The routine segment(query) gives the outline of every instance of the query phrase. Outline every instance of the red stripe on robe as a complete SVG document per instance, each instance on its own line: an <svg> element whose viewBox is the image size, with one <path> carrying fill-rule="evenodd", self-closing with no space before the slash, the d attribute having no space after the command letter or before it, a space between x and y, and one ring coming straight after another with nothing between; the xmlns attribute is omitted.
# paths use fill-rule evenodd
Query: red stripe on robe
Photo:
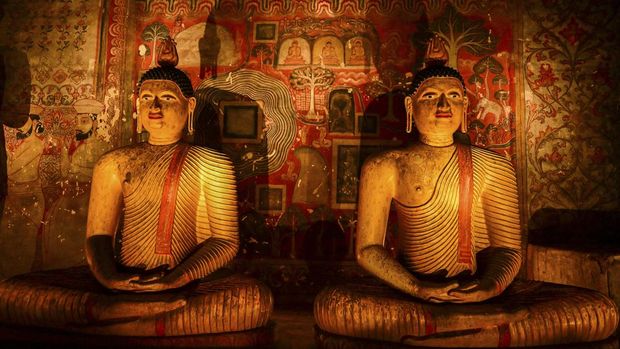
<svg viewBox="0 0 620 349"><path fill-rule="evenodd" d="M176 197L178 189L180 176L187 153L189 150L189 146L185 144L179 144L175 150L169 165L165 180L160 207L157 233L156 238L155 250L156 254L162 254L171 255L171 242L176 204Z"/></svg>
<svg viewBox="0 0 620 349"><path fill-rule="evenodd" d="M471 148L468 146L457 144L457 149L459 172L459 200L458 223L458 262L472 266L471 215L472 217L473 183L473 168Z"/></svg>

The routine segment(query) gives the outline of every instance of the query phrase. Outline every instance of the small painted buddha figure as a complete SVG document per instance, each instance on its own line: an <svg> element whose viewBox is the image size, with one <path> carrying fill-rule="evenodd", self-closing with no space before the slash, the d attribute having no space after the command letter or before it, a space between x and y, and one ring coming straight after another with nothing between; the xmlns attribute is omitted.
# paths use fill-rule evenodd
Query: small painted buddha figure
<svg viewBox="0 0 620 349"><path fill-rule="evenodd" d="M181 141L185 126L192 131L192 115L196 104L191 83L186 74L174 67L177 52L172 43L167 42L159 57L170 57L144 74L140 80L138 102L138 129L145 128L149 133L148 142L120 148L103 155L94 168L86 234L86 256L90 268L76 268L27 274L15 277L0 283L0 319L1 323L58 328L77 332L129 336L174 336L242 331L263 326L269 319L272 309L272 297L269 289L261 283L248 277L216 271L233 259L239 247L236 185L233 166L227 156L211 149L188 145Z"/></svg>
<svg viewBox="0 0 620 349"><path fill-rule="evenodd" d="M364 65L368 64L365 49L363 43L361 39L355 39L350 49L350 55L348 65Z"/></svg>
<svg viewBox="0 0 620 349"><path fill-rule="evenodd" d="M287 56L285 57L284 64L306 64L303 56L301 47L299 44L298 40L293 40L287 51Z"/></svg>
<svg viewBox="0 0 620 349"><path fill-rule="evenodd" d="M457 71L444 65L447 55L440 39L434 38L427 54L427 66L415 76L405 103L410 129L414 123L420 134L419 141L403 149L389 151L369 157L364 164L361 173L356 254L358 263L382 282L377 284L346 285L327 288L318 295L315 304L315 319L322 330L339 335L396 342L415 346L456 347L534 346L600 340L614 334L618 321L618 310L613 301L598 292L573 287L521 281L513 283L522 263L522 245L515 174L510 162L498 154L472 146L455 143L452 135L464 124L468 102L462 77ZM394 257L384 246L388 215L392 203L398 214L398 257Z"/></svg>
<svg viewBox="0 0 620 349"><path fill-rule="evenodd" d="M320 56L322 64L329 65L340 65L340 60L338 56L336 51L336 47L333 45L331 41L327 41L323 47L321 51L321 56Z"/></svg>

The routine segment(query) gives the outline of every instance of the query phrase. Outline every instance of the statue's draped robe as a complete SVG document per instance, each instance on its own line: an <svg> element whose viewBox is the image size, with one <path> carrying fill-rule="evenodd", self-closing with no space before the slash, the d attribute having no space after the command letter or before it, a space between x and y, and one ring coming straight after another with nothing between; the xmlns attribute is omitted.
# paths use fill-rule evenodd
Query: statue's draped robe
<svg viewBox="0 0 620 349"><path fill-rule="evenodd" d="M522 248L521 243L516 178L509 162L498 155L479 148L458 145L438 177L433 193L427 202L418 206L408 206L396 201L396 206L399 222L399 251L404 265L414 273L422 275L441 274L442 277L452 277L460 274L475 273L478 269L476 255L488 247L501 248L508 251L496 269L489 272L500 290L505 289L519 269L521 262L517 255Z"/></svg>
<svg viewBox="0 0 620 349"><path fill-rule="evenodd" d="M119 241L120 250L119 261L123 266L150 269L166 265L171 269L176 267L207 239L214 238L237 245L237 223L236 208L236 184L232 165L227 158L209 149L181 145L171 149L163 155L155 160L151 168L143 178L135 179L140 182L124 195L125 209L122 232ZM214 270L208 265L228 251L225 247L214 251L200 262L183 267L191 274L193 279L206 275Z"/></svg>
<svg viewBox="0 0 620 349"><path fill-rule="evenodd" d="M615 331L618 320L617 307L610 299L595 291L536 283L516 283L500 296L483 303L469 304L430 304L371 281L363 284L328 287L317 296L314 307L317 324L323 330L341 335L439 347L464 346L524 346L597 340L606 338ZM477 276L489 276L496 280L498 289L506 288L520 267L520 260L513 252L502 256L494 269L485 271L477 264L476 255L490 247L497 247L512 251L520 251L521 247L516 179L510 163L497 154L478 148L459 145L439 176L431 198L423 205L409 206L396 202L399 223L398 250L403 265L420 278L428 277L435 281L439 278L466 277L479 271ZM458 340L450 340L450 336L464 336ZM441 333L442 338L432 338ZM464 197L460 192L469 192Z"/></svg>
<svg viewBox="0 0 620 349"><path fill-rule="evenodd" d="M193 284L182 289L150 294L112 293L97 283L85 267L20 275L0 283L0 323L58 328L77 332L137 336L170 336L241 331L266 325L272 310L272 297L268 288L256 280L238 275L215 278L210 277L198 284ZM169 269L179 268L193 280L198 280L212 273L224 262L233 258L237 250L236 185L232 163L226 156L210 149L179 144L162 153L146 154L155 158L145 162L149 167L142 177L127 175L124 179L135 184L123 186L124 215L122 227L116 240L119 248L117 257L120 266L150 269L165 266ZM101 324L91 310L99 304L112 304L116 302L144 300L143 306L148 307L150 302L168 301L176 298L186 299L187 304L176 310L150 317L121 319ZM128 154L132 152L145 145L129 147Z"/></svg>

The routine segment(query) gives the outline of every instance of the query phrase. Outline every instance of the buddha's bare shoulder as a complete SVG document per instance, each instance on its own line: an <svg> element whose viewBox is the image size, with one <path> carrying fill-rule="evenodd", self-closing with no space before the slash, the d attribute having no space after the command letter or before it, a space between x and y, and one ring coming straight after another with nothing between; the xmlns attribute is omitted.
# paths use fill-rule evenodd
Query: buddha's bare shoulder
<svg viewBox="0 0 620 349"><path fill-rule="evenodd" d="M402 158L404 154L402 150L398 149L391 149L372 154L368 156L364 162L362 170L364 172L371 171L384 170L388 170L397 168L399 162Z"/></svg>
<svg viewBox="0 0 620 349"><path fill-rule="evenodd" d="M130 163L138 161L140 159L145 157L147 147L144 142L138 144L130 145L117 148L108 151L101 156L97 162L96 167L104 168L117 167L124 167Z"/></svg>
<svg viewBox="0 0 620 349"><path fill-rule="evenodd" d="M421 161L428 160L432 157L436 157L438 155L433 151L429 151L428 147L421 146L420 144L414 144L406 147L388 150L376 153L368 157L365 163L373 164L373 166L388 167L392 166L401 167L413 162L417 163ZM444 153L451 153L453 149L445 148L447 149L440 151Z"/></svg>

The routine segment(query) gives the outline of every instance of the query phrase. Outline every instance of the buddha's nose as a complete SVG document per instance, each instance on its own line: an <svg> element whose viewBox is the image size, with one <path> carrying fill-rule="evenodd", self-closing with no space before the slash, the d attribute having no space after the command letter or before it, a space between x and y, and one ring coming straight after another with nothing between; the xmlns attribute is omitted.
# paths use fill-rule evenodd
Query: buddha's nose
<svg viewBox="0 0 620 349"><path fill-rule="evenodd" d="M449 102L448 104L446 96L443 92L439 97L437 107L439 109L445 110L450 108Z"/></svg>
<svg viewBox="0 0 620 349"><path fill-rule="evenodd" d="M153 100L152 108L161 108L161 102L159 98L158 97L154 97L154 102Z"/></svg>

